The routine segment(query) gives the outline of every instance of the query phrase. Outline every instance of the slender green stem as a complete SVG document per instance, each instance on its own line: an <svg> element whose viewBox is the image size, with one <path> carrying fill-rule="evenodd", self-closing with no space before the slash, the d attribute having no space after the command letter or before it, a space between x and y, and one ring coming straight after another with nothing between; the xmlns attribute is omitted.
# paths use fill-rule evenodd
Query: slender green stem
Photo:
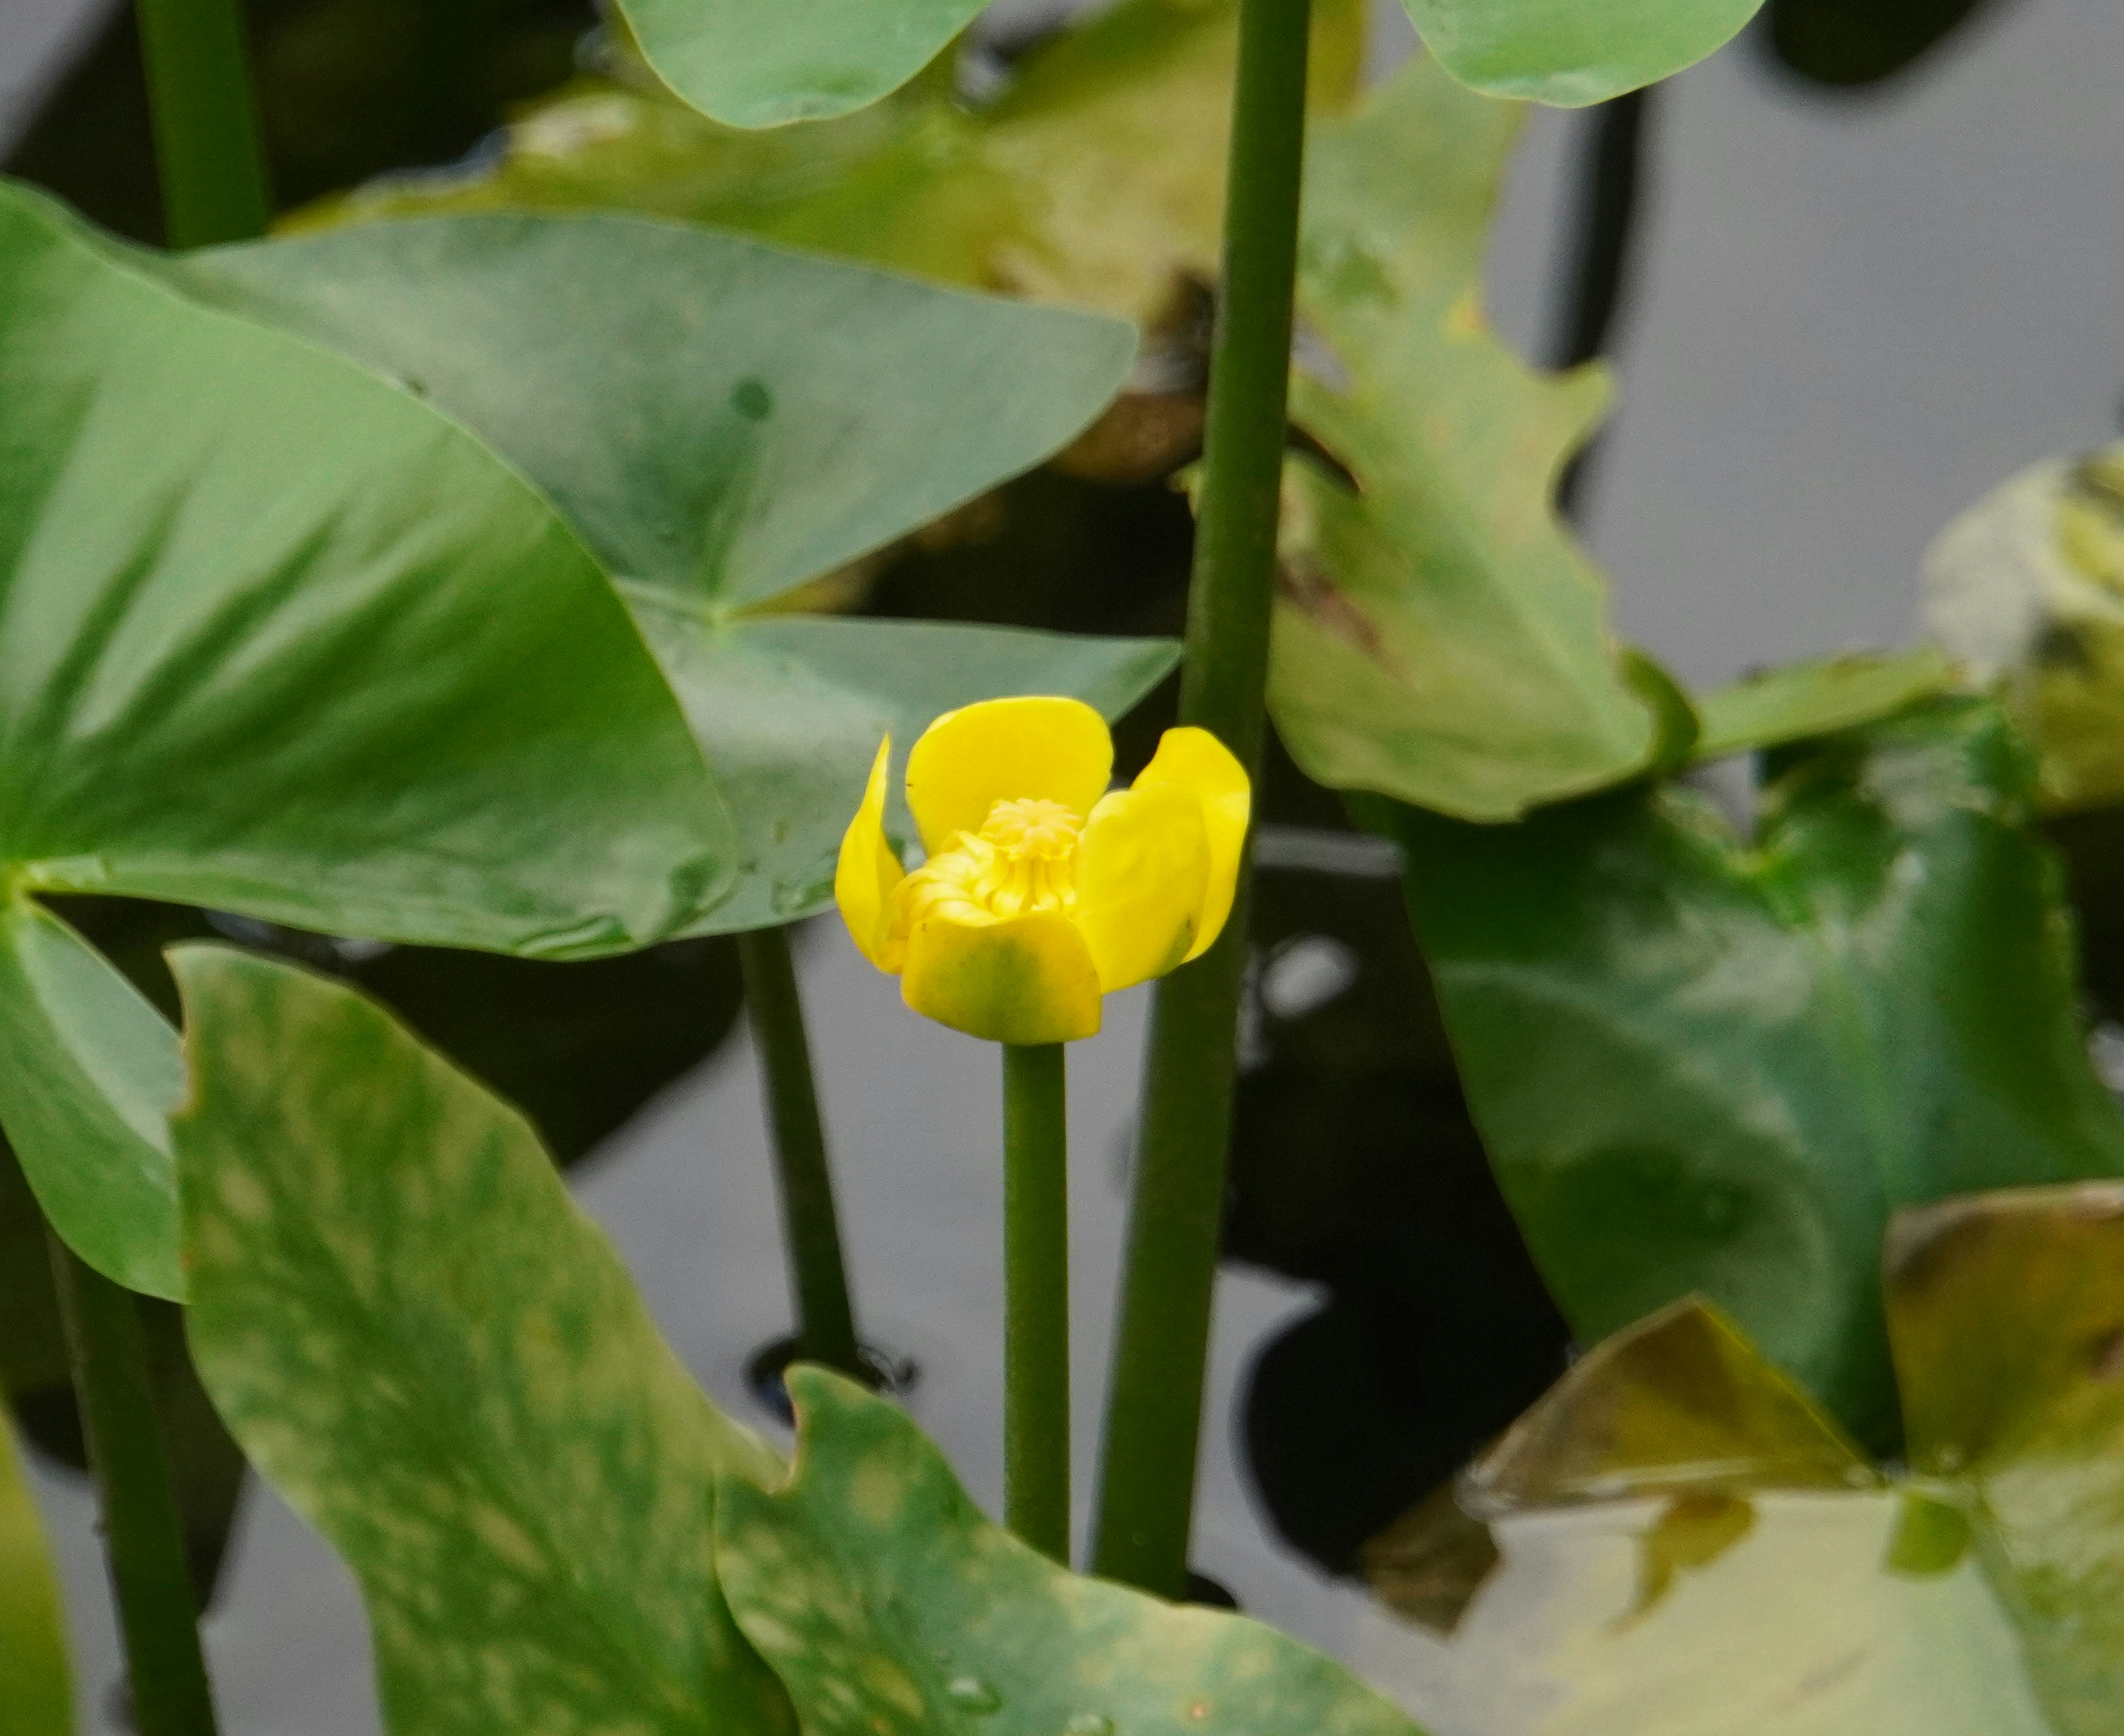
<svg viewBox="0 0 2124 1736"><path fill-rule="evenodd" d="M1169 1597L1183 1592L1227 1159L1248 905L1245 870L1227 931L1207 955L1160 983L1153 1015L1144 1105L1102 1466L1095 1571ZM1260 760L1287 404L1309 47L1309 0L1242 0L1225 237L1181 719L1211 730L1250 767Z"/></svg>
<svg viewBox="0 0 2124 1736"><path fill-rule="evenodd" d="M72 1356L74 1386L100 1502L106 1552L127 1656L134 1725L143 1736L214 1736L216 1720L198 1632L196 1602L169 1459L150 1384L144 1334L135 1297L81 1261L46 1226L55 1283Z"/></svg>
<svg viewBox="0 0 2124 1736"><path fill-rule="evenodd" d="M1069 1559L1070 1513L1070 1417L1064 1048L1055 1045L1004 1048L1006 1226L1005 1436L1006 1523L1022 1539L1065 1565Z"/></svg>
<svg viewBox="0 0 2124 1736"><path fill-rule="evenodd" d="M254 237L265 232L270 216L270 201L252 93L240 0L136 0L163 196L167 241L172 247L188 248Z"/></svg>
<svg viewBox="0 0 2124 1736"><path fill-rule="evenodd" d="M775 1157L797 1334L802 1356L867 1382L854 1321L837 1209L803 1010L786 927L772 927L742 934L737 938L750 1022L760 1059Z"/></svg>

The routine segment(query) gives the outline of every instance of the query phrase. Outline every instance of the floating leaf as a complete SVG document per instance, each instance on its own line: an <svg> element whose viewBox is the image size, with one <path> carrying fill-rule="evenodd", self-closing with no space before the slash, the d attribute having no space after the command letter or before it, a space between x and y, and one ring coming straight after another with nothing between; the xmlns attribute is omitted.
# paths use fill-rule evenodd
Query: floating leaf
<svg viewBox="0 0 2124 1736"><path fill-rule="evenodd" d="M1089 638L922 623L825 620L785 612L796 588L961 504L1066 444L1119 389L1135 348L1130 328L1110 319L956 293L691 228L626 217L491 214L372 226L188 257L174 269L205 292L406 380L516 463L559 504L609 565L683 704L736 816L743 856L739 889L698 927L720 932L794 919L830 903L834 857L881 736L907 744L940 712L1002 693L1070 692L1117 718L1171 669L1177 651L1168 641ZM628 293L584 297L580 285L618 280Z"/></svg>
<svg viewBox="0 0 2124 1736"><path fill-rule="evenodd" d="M1954 665L1935 647L1927 645L1900 654L1844 655L1763 670L1703 696L1695 701L1703 729L1693 757L1699 762L1783 745L1872 723L1948 689L1955 678Z"/></svg>
<svg viewBox="0 0 2124 1736"><path fill-rule="evenodd" d="M1234 1732L1302 1731L1324 1736L1416 1736L1406 1718L1325 1657L1256 1621L1212 1610L1175 1607L1120 1585L1069 1574L980 1514L939 1453L903 1413L823 1370L801 1368L789 1377L801 1430L794 1477L778 1494L726 1477L719 1504L718 1540L725 1583L740 1624L787 1684L807 1736L919 1736L977 1730L997 1736L1229 1736Z"/></svg>
<svg viewBox="0 0 2124 1736"><path fill-rule="evenodd" d="M176 1294L175 1222L160 1120L176 1073L169 1036L109 969L28 899L50 892L125 894L200 903L312 928L566 958L628 949L685 927L727 893L735 843L697 748L597 563L544 500L466 432L406 392L285 334L197 305L29 189L0 184L0 440L14 456L0 471L0 659L10 671L0 709L0 826L11 891L0 956L0 1108L27 1175L62 1234L100 1270L156 1294Z"/></svg>
<svg viewBox="0 0 2124 1736"><path fill-rule="evenodd" d="M190 1093L172 1128L181 1160L193 1353L215 1404L264 1474L332 1540L360 1579L370 1614L383 1702L392 1736L629 1731L786 1733L793 1729L780 1688L732 1625L713 1570L711 1527L719 1471L773 1480L780 1467L766 1447L710 1407L655 1329L609 1243L571 1201L528 1124L421 1046L365 997L294 968L224 949L189 945L172 955L185 1000Z"/></svg>
<svg viewBox="0 0 2124 1736"><path fill-rule="evenodd" d="M1516 827L1472 827L1398 809L1393 828L1407 852L1412 906L1478 1125L1537 1261L1582 1339L1596 1339L1692 1291L1710 1297L1870 1447L1893 1444L1896 1415L1876 1274L1880 1237L1890 1209L1980 1189L2115 1175L2124 1169L2124 1119L2089 1066L2076 1013L2074 958L2055 862L2026 823L2031 766L2004 718L1985 701L1951 699L1789 751L1773 762L1752 846L1686 790L1638 788L1544 810Z"/></svg>
<svg viewBox="0 0 2124 1736"><path fill-rule="evenodd" d="M1429 50L1456 78L1489 95L1528 99L1566 107L1591 105L1657 81L1700 61L1735 36L1760 10L1764 0L1604 0L1597 6L1578 0L1403 0Z"/></svg>
<svg viewBox="0 0 2124 1736"><path fill-rule="evenodd" d="M39 1516L3 1407L0 1407L0 1736L73 1736L75 1729L71 1673L59 1588Z"/></svg>
<svg viewBox="0 0 2124 1736"><path fill-rule="evenodd" d="M1347 481L1308 458L1295 459L1287 473L1283 582L1276 611L1270 697L1280 733L1303 770L1330 786L1374 791L1473 820L1511 819L1533 805L1610 784L1648 766L1656 749L1654 715L1633 687L1606 624L1605 587L1553 514L1555 473L1599 419L1607 387L1597 370L1538 378L1485 326L1479 292L1487 224L1517 117L1514 109L1466 93L1419 57L1352 119L1316 125L1309 160L1299 293L1301 315L1332 354L1299 372L1293 412L1348 472Z"/></svg>
<svg viewBox="0 0 2124 1736"><path fill-rule="evenodd" d="M782 0L770 7L752 0L618 0L646 58L671 88L702 111L735 127L765 128L843 115L874 103L909 80L985 7L989 0Z"/></svg>
<svg viewBox="0 0 2124 1736"><path fill-rule="evenodd" d="M1356 1645L1359 1664L1417 1713L1473 1736L1520 1736L1530 1729L1571 1736L1690 1736L1788 1730L1810 1736L2054 1736L2011 1612L1973 1550L1966 1492L1938 1485L1886 1486L1746 1339L1703 1307L1684 1304L1635 1325L1588 1354L1470 1475L1477 1491L1513 1490L1514 1504L1484 1501L1493 1556L1445 1640L1401 1624L1427 1612L1403 1604L1407 1587L1448 1579L1468 1546L1435 1511L1370 1559L1378 1591L1397 1615L1364 1623ZM1560 1448L1561 1481L1526 1476L1530 1441ZM1600 1466L1599 1491L1578 1474L1589 1459ZM1713 1476L1678 1485L1679 1466Z"/></svg>
<svg viewBox="0 0 2124 1736"><path fill-rule="evenodd" d="M1499 1510L1650 1494L1716 1494L1744 1490L1863 1487L1873 1480L1858 1449L1790 1379L1764 1362L1759 1351L1717 1310L1691 1297L1594 1348L1480 1459L1468 1485L1472 1497Z"/></svg>
<svg viewBox="0 0 2124 1736"><path fill-rule="evenodd" d="M2124 442L2075 460L2046 461L2004 484L1947 528L1925 557L1928 624L1948 650L1964 661L1978 680L1993 684L2040 757L2039 800L2051 812L2098 807L2124 800Z"/></svg>
<svg viewBox="0 0 2124 1736"><path fill-rule="evenodd" d="M1154 327L1200 316L1184 286L1217 277L1236 41L1237 0L1126 0L1031 49L1014 65L1008 89L975 110L957 101L947 67L862 115L764 134L737 133L703 120L645 82L586 82L531 110L463 172L380 181L297 218L297 224L502 208L618 208L679 218L892 268L941 282L1099 309ZM1363 61L1366 12L1360 0L1315 0L1310 89L1317 108L1339 107L1356 92ZM890 0L850 0L871 12Z"/></svg>
<svg viewBox="0 0 2124 1736"><path fill-rule="evenodd" d="M2124 1184L2000 1193L1946 1203L1903 1216L1889 1241L1887 1283L1890 1324L1905 1395L1911 1462L1917 1472L1967 1482L1996 1546L1989 1553L2020 1617L2032 1671L2061 1736L2109 1736L2124 1725Z"/></svg>

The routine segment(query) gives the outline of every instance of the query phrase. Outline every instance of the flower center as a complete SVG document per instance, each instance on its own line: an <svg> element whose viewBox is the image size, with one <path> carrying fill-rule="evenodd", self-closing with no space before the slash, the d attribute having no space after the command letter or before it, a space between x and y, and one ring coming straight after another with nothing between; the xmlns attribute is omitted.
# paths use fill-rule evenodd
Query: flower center
<svg viewBox="0 0 2124 1736"><path fill-rule="evenodd" d="M996 802L978 833L962 832L901 884L899 894L900 919L909 927L931 916L962 922L1004 920L1036 912L1067 912L1076 899L1076 855L1082 821L1072 809L1057 802L1031 799Z"/></svg>

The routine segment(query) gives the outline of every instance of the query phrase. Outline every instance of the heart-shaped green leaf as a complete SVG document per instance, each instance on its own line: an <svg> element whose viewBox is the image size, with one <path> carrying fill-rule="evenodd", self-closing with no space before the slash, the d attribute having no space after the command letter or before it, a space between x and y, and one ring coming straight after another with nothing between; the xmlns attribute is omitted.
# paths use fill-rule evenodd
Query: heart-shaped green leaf
<svg viewBox="0 0 2124 1736"><path fill-rule="evenodd" d="M173 269L202 292L404 378L515 462L562 506L618 578L736 814L743 852L740 886L700 927L726 931L796 918L829 903L835 855L881 736L906 744L942 711L1008 692L1070 692L1118 718L1172 668L1177 652L1168 641L1087 638L919 623L829 620L776 612L795 588L929 521L1064 446L1107 404L1128 373L1134 335L1114 320L955 293L700 229L623 216L478 215L378 225L189 257ZM581 284L623 282L627 293L585 297Z"/></svg>
<svg viewBox="0 0 2124 1736"><path fill-rule="evenodd" d="M1429 50L1456 78L1485 93L1567 106L1590 105L1656 82L1700 61L1735 36L1761 8L1761 0L1403 0Z"/></svg>
<svg viewBox="0 0 2124 1736"><path fill-rule="evenodd" d="M0 872L7 884L0 975L0 1107L27 1175L63 1235L101 1270L147 1290L176 1294L175 1222L160 1121L176 1074L170 1038L115 976L28 900L40 892L128 894L211 905L307 927L565 958L633 948L686 927L728 893L737 845L698 748L597 562L547 502L471 436L412 395L287 334L200 305L30 190L0 184Z"/></svg>
<svg viewBox="0 0 2124 1736"><path fill-rule="evenodd" d="M789 1377L801 1428L794 1477L778 1494L726 1476L719 1504L718 1547L725 1585L740 1626L782 1677L807 1736L1248 1736L1284 1730L1324 1736L1417 1736L1407 1718L1326 1657L1256 1621L1215 1611L1173 1606L1121 1586L1069 1574L981 1516L937 1449L902 1412L822 1369L801 1368Z"/></svg>
<svg viewBox="0 0 2124 1736"><path fill-rule="evenodd" d="M1893 1444L1896 1415L1877 1279L1879 1241L1891 1208L1993 1186L2034 1184L2124 1172L2124 1119L2089 1067L2076 1014L2074 960L2055 861L2027 824L2031 765L2003 716L1986 701L1952 699L1787 753L1766 787L1752 845L1686 791L1638 788L1542 811L1515 828L1471 827L1399 809L1412 906L1478 1125L1537 1261L1581 1338L1595 1339L1690 1291L1711 1297L1870 1446Z"/></svg>
<svg viewBox="0 0 2124 1736"><path fill-rule="evenodd" d="M1300 317L1328 351L1310 359L1302 345L1293 412L1346 469L1356 487L1307 458L1290 463L1270 695L1279 732L1303 770L1330 786L1377 791L1470 819L1508 819L1535 803L1609 784L1648 765L1656 746L1653 714L1633 690L1606 624L1605 586L1553 516L1554 474L1599 419L1607 388L1595 370L1548 380L1534 376L1485 326L1479 289L1486 231L1517 111L1462 91L1420 57L1352 119L1317 124L1310 152L1299 288Z"/></svg>
<svg viewBox="0 0 2124 1736"><path fill-rule="evenodd" d="M59 1583L4 1406L0 1406L0 1736L73 1736L75 1729L71 1673Z"/></svg>
<svg viewBox="0 0 2124 1736"><path fill-rule="evenodd" d="M843 115L873 103L910 79L986 7L989 0L782 0L766 7L754 0L620 0L620 7L649 61L674 91L707 115L734 126L758 129Z"/></svg>
<svg viewBox="0 0 2124 1736"><path fill-rule="evenodd" d="M423 1047L363 996L287 965L223 949L188 945L172 954L185 1002L190 1095L172 1128L181 1162L193 1354L214 1403L261 1471L332 1540L360 1580L370 1614L383 1706L392 1736L583 1736L616 1731L782 1736L792 1728L781 1689L733 1626L717 1582L711 1536L717 1473L777 1477L774 1455L710 1406L658 1334L609 1242L571 1202L527 1123Z"/></svg>

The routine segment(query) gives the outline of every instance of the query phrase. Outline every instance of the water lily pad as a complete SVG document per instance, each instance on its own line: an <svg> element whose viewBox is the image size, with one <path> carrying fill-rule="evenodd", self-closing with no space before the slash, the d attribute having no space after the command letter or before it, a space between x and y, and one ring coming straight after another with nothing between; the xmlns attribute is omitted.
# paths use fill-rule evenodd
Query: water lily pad
<svg viewBox="0 0 2124 1736"><path fill-rule="evenodd" d="M1892 1447L1899 1426L1877 1276L1880 1239L1891 1209L1978 1189L2124 1173L2124 1118L2087 1061L2057 866L2028 822L2032 766L2005 719L1988 701L1938 700L1875 725L1787 750L1773 759L1752 842L1685 789L1638 788L1545 809L1516 827L1469 827L1399 809L1412 908L1476 1121L1535 1258L1583 1340L1592 1341L1690 1292L1714 1301L1870 1448Z"/></svg>
<svg viewBox="0 0 2124 1736"><path fill-rule="evenodd" d="M791 612L805 583L897 538L1050 455L1096 416L1127 376L1135 335L1119 321L946 290L694 228L619 215L491 214L373 225L189 257L174 269L200 292L336 348L418 389L515 463L557 503L609 567L683 705L736 818L741 850L738 887L695 930L730 931L801 917L829 903L834 857L881 736L907 744L940 712L1003 693L1069 692L1118 718L1172 669L1177 648L1164 640L1089 638L922 623L820 619ZM585 295L583 284L623 283L624 294Z"/></svg>
<svg viewBox="0 0 2124 1736"><path fill-rule="evenodd" d="M698 748L598 563L544 499L462 428L372 373L263 325L199 305L40 194L0 183L0 368L11 383L0 407L0 570L7 583L0 653L10 672L0 716L0 812L8 895L0 983L0 1115L46 1211L83 1258L123 1283L177 1294L174 1197L159 1125L176 1075L172 1035L71 931L26 901L43 893L124 894L207 905L311 928L562 958L626 950L685 928L729 892L738 846Z"/></svg>

